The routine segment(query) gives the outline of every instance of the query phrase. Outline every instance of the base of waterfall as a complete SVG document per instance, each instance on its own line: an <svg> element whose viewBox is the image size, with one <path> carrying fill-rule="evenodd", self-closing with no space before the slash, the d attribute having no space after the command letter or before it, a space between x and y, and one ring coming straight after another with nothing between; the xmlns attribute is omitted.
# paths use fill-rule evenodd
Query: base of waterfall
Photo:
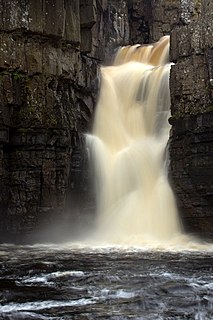
<svg viewBox="0 0 213 320"><path fill-rule="evenodd" d="M130 250L143 252L144 251L163 251L168 252L195 251L213 252L213 243L209 241L201 239L194 235L187 234L183 232L174 234L169 238L160 239L155 237L151 234L142 234L128 235L124 233L113 233L111 229L107 231L99 228L100 227L88 228L87 227L78 230L78 236L71 238L65 241L61 242L60 246L63 248L66 248L70 250L103 251L108 250L117 251L128 251Z"/></svg>
<svg viewBox="0 0 213 320"><path fill-rule="evenodd" d="M96 109L92 133L87 135L87 145L94 173L94 181L96 197L96 229L95 234L99 234L98 238L114 243L146 243L158 241L164 243L169 241L177 234L181 234L181 224L179 220L175 199L168 178L168 170L169 158L167 149L170 127L168 120L170 113L170 104L169 79L171 65L168 60L169 44L169 35L160 39L158 43L148 46L128 46L120 49L112 66L101 68L101 84L100 93Z"/></svg>

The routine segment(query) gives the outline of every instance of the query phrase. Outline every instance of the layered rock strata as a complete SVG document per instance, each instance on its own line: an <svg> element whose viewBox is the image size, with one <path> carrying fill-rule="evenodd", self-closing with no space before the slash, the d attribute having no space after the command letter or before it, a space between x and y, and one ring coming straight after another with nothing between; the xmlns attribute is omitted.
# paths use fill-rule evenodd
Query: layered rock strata
<svg viewBox="0 0 213 320"><path fill-rule="evenodd" d="M171 59L176 64L172 67L171 74L171 84L172 116L170 120L172 127L172 132L170 145L171 165L171 170L175 192L178 198L178 202L184 225L186 230L207 237L213 237L213 128L213 16L213 2L210 0L204 0L200 1L196 0L191 1L181 0L179 14L179 24L173 28L171 35Z"/></svg>
<svg viewBox="0 0 213 320"><path fill-rule="evenodd" d="M59 223L62 219L69 205L69 220L78 215L78 211L84 212L84 208L89 206L87 172L88 165L84 142L84 133L88 131L90 127L98 86L98 67L101 61L105 60L107 43L111 40L111 51L128 32L127 19L127 7L120 7L120 2L110 11L107 1L95 0L56 0L52 1L44 0L33 1L29 0L10 0L6 2L2 0L0 6L0 122L0 213L1 220L0 229L0 240L19 241L26 238L30 241L32 234L42 226L48 226L57 217ZM111 28L107 31L105 25L116 27L117 37L112 43L113 33ZM115 25L118 16L120 25Z"/></svg>

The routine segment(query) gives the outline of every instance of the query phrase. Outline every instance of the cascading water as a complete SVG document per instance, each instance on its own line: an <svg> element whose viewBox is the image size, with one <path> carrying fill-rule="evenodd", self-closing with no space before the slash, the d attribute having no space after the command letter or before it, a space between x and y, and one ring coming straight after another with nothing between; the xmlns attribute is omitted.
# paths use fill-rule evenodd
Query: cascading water
<svg viewBox="0 0 213 320"><path fill-rule="evenodd" d="M170 128L168 121L170 114L170 103L169 78L171 65L168 60L169 44L169 35L153 45L143 46L138 45L123 47L118 52L113 66L101 68L102 79L99 100L96 110L92 134L87 136L88 143L94 163L95 171L95 180L97 200L97 236L112 243L139 243L147 241L167 241L181 232L174 196L167 178L167 156L166 149L168 141Z"/></svg>

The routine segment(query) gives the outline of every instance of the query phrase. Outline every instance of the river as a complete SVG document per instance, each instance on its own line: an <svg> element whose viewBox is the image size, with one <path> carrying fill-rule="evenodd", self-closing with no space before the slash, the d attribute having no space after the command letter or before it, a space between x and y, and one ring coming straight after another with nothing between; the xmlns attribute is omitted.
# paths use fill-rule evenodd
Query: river
<svg viewBox="0 0 213 320"><path fill-rule="evenodd" d="M164 319L168 320L177 319L209 320L213 318L213 260L212 251L206 250L202 251L190 250L172 251L144 249L137 247L84 247L77 245L41 245L27 246L1 245L0 250L0 319L14 320L24 319L28 320L35 319L41 320L58 319L66 320L71 319L111 319L116 320L135 319L139 320L158 319Z"/></svg>

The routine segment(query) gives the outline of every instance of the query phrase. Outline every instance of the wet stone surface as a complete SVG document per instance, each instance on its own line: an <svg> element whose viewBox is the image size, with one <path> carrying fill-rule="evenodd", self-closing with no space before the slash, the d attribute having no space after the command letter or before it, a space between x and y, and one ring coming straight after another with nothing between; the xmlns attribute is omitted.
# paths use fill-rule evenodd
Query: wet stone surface
<svg viewBox="0 0 213 320"><path fill-rule="evenodd" d="M50 246L40 246L22 247L3 245L0 249L0 319L28 319L62 319L66 320L71 319L142 319L181 319L209 320L213 318L213 258L211 252L186 252L176 253L156 251L145 251L132 249L124 250L104 248L95 249L69 248Z"/></svg>

